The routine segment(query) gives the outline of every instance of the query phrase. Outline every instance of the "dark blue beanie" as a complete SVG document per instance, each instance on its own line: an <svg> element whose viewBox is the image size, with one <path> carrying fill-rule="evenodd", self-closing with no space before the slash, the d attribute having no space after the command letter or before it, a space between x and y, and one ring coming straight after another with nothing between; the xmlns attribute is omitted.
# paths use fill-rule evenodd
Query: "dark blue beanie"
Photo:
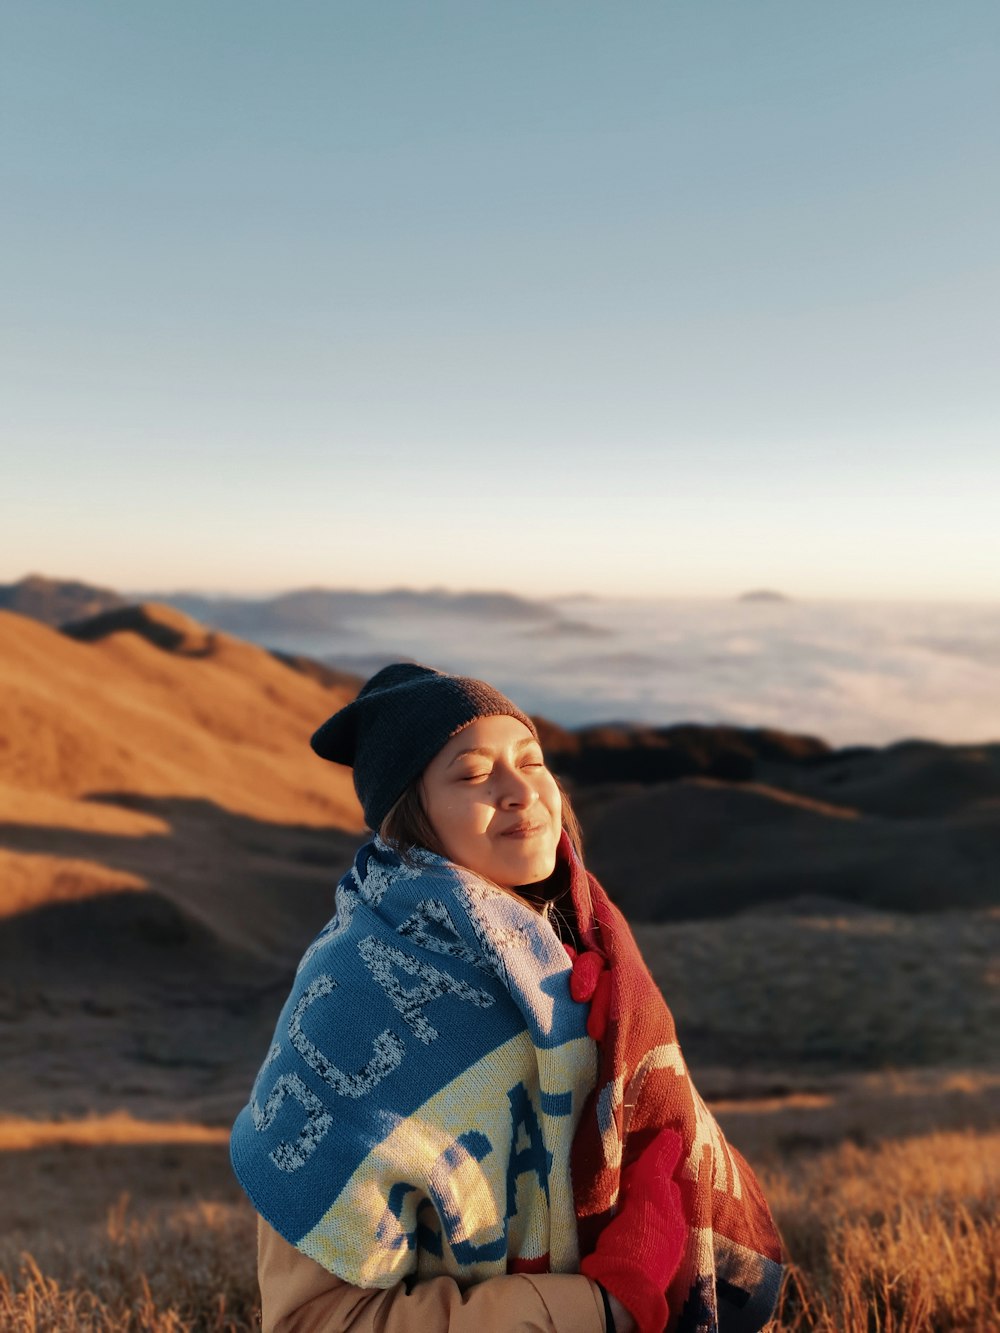
<svg viewBox="0 0 1000 1333"><path fill-rule="evenodd" d="M537 731L530 718L501 693L482 680L443 673L415 663L396 663L383 668L368 680L354 700L323 723L311 737L311 747L322 758L353 767L354 784L369 827L376 831L393 805L449 739L476 718L508 714L523 723L537 739Z"/></svg>

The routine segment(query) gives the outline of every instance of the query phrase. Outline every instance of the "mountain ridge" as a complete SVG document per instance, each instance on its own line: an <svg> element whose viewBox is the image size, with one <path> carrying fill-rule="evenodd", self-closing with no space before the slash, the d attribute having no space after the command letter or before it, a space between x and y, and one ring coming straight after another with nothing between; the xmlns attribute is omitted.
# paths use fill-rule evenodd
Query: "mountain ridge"
<svg viewBox="0 0 1000 1333"><path fill-rule="evenodd" d="M567 619L548 602L497 590L452 590L436 587L421 589L394 587L377 591L309 586L261 597L232 594L216 596L187 591L126 594L74 580L63 580L32 574L12 584L0 585L0 607L58 626L140 603L156 603L174 608L212 629L252 635L328 632L337 628L342 617L353 615L468 616L487 621L523 625L557 633L601 633L585 623Z"/></svg>

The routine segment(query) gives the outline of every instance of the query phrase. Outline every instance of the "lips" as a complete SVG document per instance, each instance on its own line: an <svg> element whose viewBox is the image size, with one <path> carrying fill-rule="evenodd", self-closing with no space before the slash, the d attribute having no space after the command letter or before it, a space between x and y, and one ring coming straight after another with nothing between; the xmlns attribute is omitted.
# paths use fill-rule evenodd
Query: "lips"
<svg viewBox="0 0 1000 1333"><path fill-rule="evenodd" d="M545 824L535 824L523 823L503 832L501 836L507 838L521 839L530 837L545 831Z"/></svg>

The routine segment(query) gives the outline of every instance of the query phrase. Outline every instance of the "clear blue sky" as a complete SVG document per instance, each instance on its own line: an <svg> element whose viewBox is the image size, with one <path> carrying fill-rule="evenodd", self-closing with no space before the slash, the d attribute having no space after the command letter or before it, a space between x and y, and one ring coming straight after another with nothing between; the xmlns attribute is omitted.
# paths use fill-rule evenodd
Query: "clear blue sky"
<svg viewBox="0 0 1000 1333"><path fill-rule="evenodd" d="M753 0L399 2L7 0L0 23L2 322L0 580L35 570L134 588L276 589L301 584L490 586L527 592L722 593L768 584L802 596L1000 597L1000 5L959 0Z"/></svg>

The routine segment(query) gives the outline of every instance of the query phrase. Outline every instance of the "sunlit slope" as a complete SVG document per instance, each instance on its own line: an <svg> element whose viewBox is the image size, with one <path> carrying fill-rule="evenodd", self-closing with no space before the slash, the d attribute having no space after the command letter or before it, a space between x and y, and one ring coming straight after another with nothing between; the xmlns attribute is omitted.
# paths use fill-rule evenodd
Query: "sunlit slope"
<svg viewBox="0 0 1000 1333"><path fill-rule="evenodd" d="M264 650L220 633L210 633L172 609L147 603L94 642L77 641L36 621L0 611L0 785L49 797L104 797L114 805L116 795L204 799L230 812L275 822L361 828L362 822L348 770L325 764L310 753L307 739L315 726L350 697L349 689L327 687L281 663Z"/></svg>
<svg viewBox="0 0 1000 1333"><path fill-rule="evenodd" d="M48 986L142 985L199 958L198 976L230 974L248 955L286 966L332 909L332 889L363 826L349 771L320 761L307 746L312 729L352 696L350 685L333 685L280 662L265 650L208 630L172 609L151 604L120 609L76 626L80 640L14 613L0 612L0 974L18 988L47 960Z"/></svg>

